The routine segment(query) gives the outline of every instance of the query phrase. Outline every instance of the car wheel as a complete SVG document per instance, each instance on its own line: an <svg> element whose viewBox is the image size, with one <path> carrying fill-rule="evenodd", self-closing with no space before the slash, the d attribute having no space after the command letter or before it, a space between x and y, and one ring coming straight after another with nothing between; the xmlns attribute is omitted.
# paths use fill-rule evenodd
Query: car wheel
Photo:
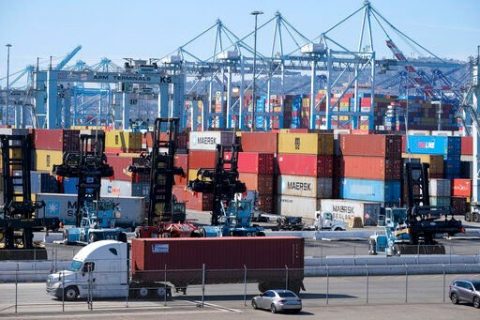
<svg viewBox="0 0 480 320"><path fill-rule="evenodd" d="M65 288L64 295L64 300L69 301L75 301L77 298L79 293L77 288L73 286L68 286L70 287Z"/></svg>
<svg viewBox="0 0 480 320"><path fill-rule="evenodd" d="M272 313L276 313L277 311L277 310L274 304L272 304L270 309Z"/></svg>
<svg viewBox="0 0 480 320"><path fill-rule="evenodd" d="M480 299L479 297L475 297L473 300L473 306L476 308L480 308Z"/></svg>
<svg viewBox="0 0 480 320"><path fill-rule="evenodd" d="M452 293L450 297L451 300L453 304L457 304L459 303L458 296L456 293Z"/></svg>
<svg viewBox="0 0 480 320"><path fill-rule="evenodd" d="M253 309L257 309L258 308L257 304L253 299L251 303L253 308Z"/></svg>

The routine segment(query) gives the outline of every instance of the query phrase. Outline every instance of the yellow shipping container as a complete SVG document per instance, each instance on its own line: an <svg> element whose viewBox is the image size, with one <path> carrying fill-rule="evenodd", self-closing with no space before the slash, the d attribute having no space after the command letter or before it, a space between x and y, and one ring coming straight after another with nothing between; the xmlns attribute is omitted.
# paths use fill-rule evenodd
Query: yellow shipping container
<svg viewBox="0 0 480 320"><path fill-rule="evenodd" d="M131 152L137 150L141 150L142 146L142 132L129 132L118 130L106 131L105 144L107 152L109 148L116 149L120 149L124 152Z"/></svg>
<svg viewBox="0 0 480 320"><path fill-rule="evenodd" d="M429 172L431 176L436 176L434 177L443 176L444 170L444 160L442 155L432 155L418 154L414 154L402 153L402 158L407 159L419 159L421 163L426 163L430 165L429 168Z"/></svg>
<svg viewBox="0 0 480 320"><path fill-rule="evenodd" d="M323 155L333 155L333 134L329 133L284 133L280 132L278 136L278 153L289 153Z"/></svg>
<svg viewBox="0 0 480 320"><path fill-rule="evenodd" d="M53 166L54 165L58 165L62 164L63 160L63 153L60 151L45 150L41 150L37 149L35 152L35 170L40 171L45 171L52 172Z"/></svg>
<svg viewBox="0 0 480 320"><path fill-rule="evenodd" d="M192 181L196 179L197 179L197 177L198 169L189 169L188 172L188 181ZM211 179L207 178L209 179L202 179L205 181L211 181Z"/></svg>
<svg viewBox="0 0 480 320"><path fill-rule="evenodd" d="M9 152L10 159L21 159L22 157L22 153L20 149L11 149ZM3 158L4 157L0 156L0 168L3 168ZM15 170L19 170L21 169L21 165L14 165L13 168Z"/></svg>

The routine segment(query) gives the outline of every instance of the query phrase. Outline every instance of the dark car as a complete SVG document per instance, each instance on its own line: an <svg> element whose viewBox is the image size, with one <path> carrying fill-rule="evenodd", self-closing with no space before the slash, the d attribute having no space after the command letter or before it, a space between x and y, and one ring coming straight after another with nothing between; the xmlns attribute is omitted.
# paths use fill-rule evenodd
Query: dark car
<svg viewBox="0 0 480 320"><path fill-rule="evenodd" d="M289 290L268 290L260 295L253 298L251 303L254 309L264 309L269 310L273 313L280 312L287 312L289 311L297 313L301 311L302 307L302 302L300 298L293 292Z"/></svg>
<svg viewBox="0 0 480 320"><path fill-rule="evenodd" d="M449 296L453 304L458 304L459 302L463 302L472 303L475 308L480 308L480 280L455 280L450 284L449 289Z"/></svg>

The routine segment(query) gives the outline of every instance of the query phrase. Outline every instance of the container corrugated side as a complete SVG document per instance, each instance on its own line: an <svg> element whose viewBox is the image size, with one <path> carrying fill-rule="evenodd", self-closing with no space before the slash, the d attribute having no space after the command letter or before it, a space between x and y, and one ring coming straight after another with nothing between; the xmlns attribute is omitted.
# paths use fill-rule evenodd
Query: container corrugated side
<svg viewBox="0 0 480 320"><path fill-rule="evenodd" d="M189 169L210 168L215 168L217 156L216 151L194 150L190 150L189 155Z"/></svg>
<svg viewBox="0 0 480 320"><path fill-rule="evenodd" d="M472 180L470 179L453 179L451 184L452 186L452 194L451 192L452 197L471 197L472 193Z"/></svg>
<svg viewBox="0 0 480 320"><path fill-rule="evenodd" d="M401 159L387 159L380 157L352 156L344 156L342 164L344 177L379 180L396 180L401 178L402 163Z"/></svg>
<svg viewBox="0 0 480 320"><path fill-rule="evenodd" d="M372 135L360 135L353 134L349 135L340 135L340 147L341 153L345 156L358 156L381 157L393 159L399 159L402 151L402 141L400 135L382 135L378 134Z"/></svg>
<svg viewBox="0 0 480 320"><path fill-rule="evenodd" d="M225 146L232 146L235 142L235 133L231 131L191 131L189 139L189 150L204 150L215 151L217 144Z"/></svg>
<svg viewBox="0 0 480 320"><path fill-rule="evenodd" d="M450 197L451 195L451 181L448 179L430 179L429 182L429 194L430 196L441 197Z"/></svg>
<svg viewBox="0 0 480 320"><path fill-rule="evenodd" d="M342 178L340 186L340 194L341 198L346 199L380 202L392 202L399 203L401 194L400 185L400 181L396 180L385 180L387 181L379 180L356 179L350 178Z"/></svg>
<svg viewBox="0 0 480 320"><path fill-rule="evenodd" d="M278 133L268 132L242 132L241 143L243 152L252 152L273 153L277 153L278 149Z"/></svg>
<svg viewBox="0 0 480 320"><path fill-rule="evenodd" d="M324 198L332 198L332 178L321 178L305 176L282 175L277 177L277 194L286 195L309 197Z"/></svg>
<svg viewBox="0 0 480 320"><path fill-rule="evenodd" d="M313 220L315 211L320 209L321 204L320 199L311 197L304 197L284 195L277 195L277 206L276 213L287 216L299 216L303 218Z"/></svg>
<svg viewBox="0 0 480 320"><path fill-rule="evenodd" d="M333 163L333 156L327 155L314 155L292 154L278 154L277 157L278 173L281 175L314 176L317 177L332 177L334 164Z"/></svg>
<svg viewBox="0 0 480 320"><path fill-rule="evenodd" d="M258 192L258 194L273 195L274 191L274 180L272 175L260 175L249 173L239 173L239 180L244 183L245 183L247 190L253 190Z"/></svg>
<svg viewBox="0 0 480 320"><path fill-rule="evenodd" d="M40 171L45 171L52 172L54 165L58 165L62 164L63 160L63 151L47 150L39 150L38 148L35 152L35 170Z"/></svg>
<svg viewBox="0 0 480 320"><path fill-rule="evenodd" d="M331 212L335 218L347 222L351 221L352 218L356 217L360 217L364 225L371 225L373 226L378 224L378 218L380 214L381 210L381 204L377 202L369 202L352 200L336 199L321 199L321 210L325 212Z"/></svg>
<svg viewBox="0 0 480 320"><path fill-rule="evenodd" d="M333 134L327 133L279 133L278 140L278 153L310 154L317 155L333 155Z"/></svg>

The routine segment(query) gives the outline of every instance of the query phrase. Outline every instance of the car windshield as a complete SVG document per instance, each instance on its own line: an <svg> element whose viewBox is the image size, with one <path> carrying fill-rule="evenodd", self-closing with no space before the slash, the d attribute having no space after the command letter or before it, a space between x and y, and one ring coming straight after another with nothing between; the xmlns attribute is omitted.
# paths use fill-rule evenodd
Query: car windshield
<svg viewBox="0 0 480 320"><path fill-rule="evenodd" d="M68 269L70 271L79 271L81 269L83 262L77 260L73 260Z"/></svg>
<svg viewBox="0 0 480 320"><path fill-rule="evenodd" d="M283 298L296 297L295 294L294 294L291 292L285 291L281 291L283 292L278 292L278 295Z"/></svg>
<svg viewBox="0 0 480 320"><path fill-rule="evenodd" d="M475 288L475 290L480 291L480 281L476 281L472 282L472 283Z"/></svg>

